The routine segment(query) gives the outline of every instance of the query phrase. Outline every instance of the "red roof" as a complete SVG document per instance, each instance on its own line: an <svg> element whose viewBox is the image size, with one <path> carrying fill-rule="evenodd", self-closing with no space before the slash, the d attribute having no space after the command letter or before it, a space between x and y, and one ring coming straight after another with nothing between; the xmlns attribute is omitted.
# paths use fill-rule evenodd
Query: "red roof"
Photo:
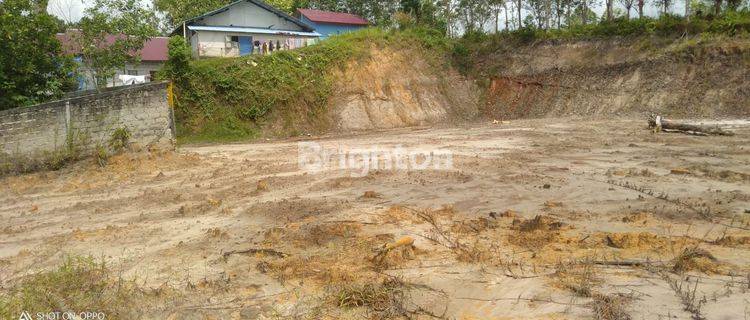
<svg viewBox="0 0 750 320"><path fill-rule="evenodd" d="M146 42L143 48L140 52L141 61L154 61L159 62L168 60L168 45L169 38L165 37L153 37ZM65 33L60 33L56 34L57 39L61 42L63 52L67 54L77 54L81 52L77 45L73 40L73 33L77 32L76 30L72 30ZM116 35L108 35L106 42L109 43L115 43Z"/></svg>
<svg viewBox="0 0 750 320"><path fill-rule="evenodd" d="M299 13L307 18L312 21L318 23L331 23L335 24L358 25L369 25L369 22L365 19L359 16L353 14L347 13L333 12L310 9L298 9Z"/></svg>
<svg viewBox="0 0 750 320"><path fill-rule="evenodd" d="M165 37L153 37L145 43L143 48L141 51L141 61L168 61L168 46L169 38Z"/></svg>

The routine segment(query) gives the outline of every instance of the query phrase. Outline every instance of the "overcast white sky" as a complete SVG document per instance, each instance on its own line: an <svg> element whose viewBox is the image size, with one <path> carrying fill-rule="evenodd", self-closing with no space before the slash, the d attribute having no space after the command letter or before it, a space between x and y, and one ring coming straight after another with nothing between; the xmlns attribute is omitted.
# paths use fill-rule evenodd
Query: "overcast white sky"
<svg viewBox="0 0 750 320"><path fill-rule="evenodd" d="M81 0L50 0L48 4L48 12L68 22L74 22L79 20L82 16L83 12L87 6L91 5L93 1ZM152 0L140 0L146 5L152 5Z"/></svg>
<svg viewBox="0 0 750 320"><path fill-rule="evenodd" d="M49 0L48 11L66 21L71 22L79 20L81 18L83 11L91 2L86 0ZM676 0L671 9L671 12L680 14L684 13L685 0ZM647 0L646 14L650 16L654 16L658 15L658 9L654 7L651 0ZM601 15L604 10L603 5L599 5L594 8L598 15ZM145 5L152 5L152 0L142 0ZM504 19L501 19L500 23L501 29L504 25ZM615 0L616 7L619 7L619 3ZM630 14L635 15L635 10Z"/></svg>

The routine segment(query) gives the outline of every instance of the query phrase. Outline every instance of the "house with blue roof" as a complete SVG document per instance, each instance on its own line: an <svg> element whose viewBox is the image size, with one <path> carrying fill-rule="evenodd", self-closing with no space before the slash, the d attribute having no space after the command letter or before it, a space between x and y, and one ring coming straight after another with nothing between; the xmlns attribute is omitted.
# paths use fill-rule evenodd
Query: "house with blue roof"
<svg viewBox="0 0 750 320"><path fill-rule="evenodd" d="M367 20L357 15L349 13L334 12L310 9L297 9L297 17L303 22L315 28L316 32L320 33L322 38L323 38L333 35L349 32L368 27L369 23Z"/></svg>

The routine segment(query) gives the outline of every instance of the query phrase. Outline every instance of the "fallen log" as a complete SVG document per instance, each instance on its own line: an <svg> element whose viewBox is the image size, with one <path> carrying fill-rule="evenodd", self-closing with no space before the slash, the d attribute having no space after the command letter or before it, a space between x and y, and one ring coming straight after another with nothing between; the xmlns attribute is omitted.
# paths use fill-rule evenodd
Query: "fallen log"
<svg viewBox="0 0 750 320"><path fill-rule="evenodd" d="M734 136L733 132L723 130L718 126L709 126L681 123L666 119L659 115L653 114L649 117L649 127L656 132L662 131L667 132L680 132L695 135L713 135Z"/></svg>

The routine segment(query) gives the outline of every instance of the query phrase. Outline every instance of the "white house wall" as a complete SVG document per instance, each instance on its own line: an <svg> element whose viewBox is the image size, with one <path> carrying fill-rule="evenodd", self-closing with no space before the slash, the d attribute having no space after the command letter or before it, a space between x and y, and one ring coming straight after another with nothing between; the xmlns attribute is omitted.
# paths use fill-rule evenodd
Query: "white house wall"
<svg viewBox="0 0 750 320"><path fill-rule="evenodd" d="M123 70L117 70L113 79L108 79L106 87L118 86L122 86L123 82L119 78L120 75L127 75L130 71L130 75L147 76L147 81L151 81L150 76L149 78L151 72L160 70L164 63L160 62L143 61L138 64L132 64L128 63ZM85 65L80 65L78 71L79 75L84 76L84 87L78 89L87 90L96 89L95 81L93 78L94 73Z"/></svg>
<svg viewBox="0 0 750 320"><path fill-rule="evenodd" d="M268 28L278 30L303 31L300 26L292 22L258 6L250 2L244 1L233 6L223 12L197 20L195 24L215 26L238 26L245 27Z"/></svg>
<svg viewBox="0 0 750 320"><path fill-rule="evenodd" d="M296 36L278 35L258 34L236 33L209 31L196 31L191 38L191 43L194 49L193 54L196 57L234 57L239 56L239 48L226 48L226 36L249 36L253 37L253 41L279 41L283 43L286 39L308 39L308 42L311 44L318 40L317 37L306 37Z"/></svg>

